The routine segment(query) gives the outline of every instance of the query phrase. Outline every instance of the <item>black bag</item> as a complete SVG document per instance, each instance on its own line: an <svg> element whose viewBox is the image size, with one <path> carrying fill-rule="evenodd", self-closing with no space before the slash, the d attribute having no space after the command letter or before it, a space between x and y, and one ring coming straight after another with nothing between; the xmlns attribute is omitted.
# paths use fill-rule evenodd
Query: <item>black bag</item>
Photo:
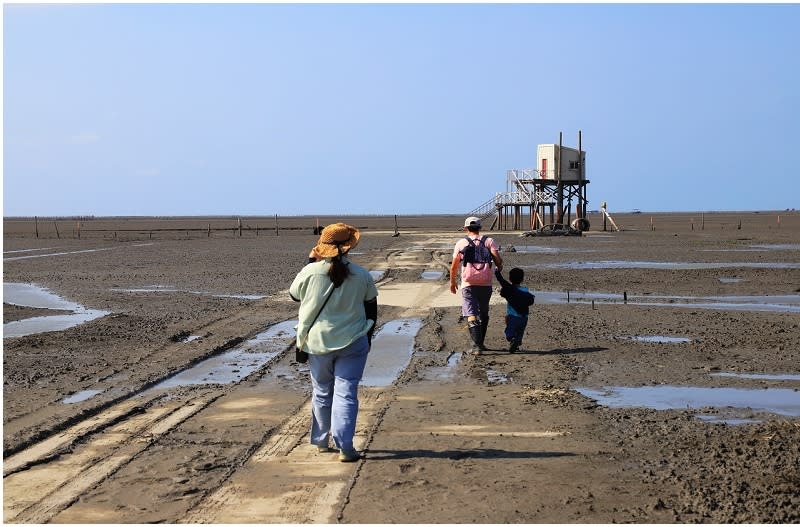
<svg viewBox="0 0 800 527"><path fill-rule="evenodd" d="M471 264L478 270L482 270L488 264L491 269L493 258L489 249L485 244L486 236L482 236L477 243L471 238L467 236L468 245L462 250L462 266L466 266L467 264Z"/></svg>
<svg viewBox="0 0 800 527"><path fill-rule="evenodd" d="M308 353L299 348L296 348L295 353L295 361L302 364L306 363L308 361L309 355Z"/></svg>

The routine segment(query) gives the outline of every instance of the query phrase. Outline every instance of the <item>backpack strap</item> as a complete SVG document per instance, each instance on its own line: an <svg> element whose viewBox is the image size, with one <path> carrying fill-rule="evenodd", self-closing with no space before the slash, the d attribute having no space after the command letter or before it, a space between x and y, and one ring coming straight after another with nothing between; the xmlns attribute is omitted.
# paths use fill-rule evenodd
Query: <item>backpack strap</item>
<svg viewBox="0 0 800 527"><path fill-rule="evenodd" d="M487 237L486 235L482 235L480 239L480 245L484 247L488 251L489 255L489 260L484 265L488 264L489 268L491 268L494 262L494 259L492 255L490 249L486 248L485 241Z"/></svg>

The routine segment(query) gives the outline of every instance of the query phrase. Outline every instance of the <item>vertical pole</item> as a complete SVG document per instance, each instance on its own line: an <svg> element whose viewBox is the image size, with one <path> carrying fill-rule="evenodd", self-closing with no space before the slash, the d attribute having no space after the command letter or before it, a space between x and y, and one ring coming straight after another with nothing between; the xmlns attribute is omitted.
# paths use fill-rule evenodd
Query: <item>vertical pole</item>
<svg viewBox="0 0 800 527"><path fill-rule="evenodd" d="M35 216L34 218L35 222L35 236L38 240L39 237L38 226L38 217Z"/></svg>
<svg viewBox="0 0 800 527"><path fill-rule="evenodd" d="M777 218L777 227L780 228L781 220L780 215L778 215Z"/></svg>
<svg viewBox="0 0 800 527"><path fill-rule="evenodd" d="M242 224L241 217L239 217L238 220L238 227L239 237L243 236L242 235Z"/></svg>
<svg viewBox="0 0 800 527"><path fill-rule="evenodd" d="M705 212L701 213L701 230L704 230L704 213Z"/></svg>
<svg viewBox="0 0 800 527"><path fill-rule="evenodd" d="M562 163L562 136L563 132L559 132L559 142L556 163L557 185L557 204L558 210L557 223L563 223L563 194L562 171L561 167Z"/></svg>
<svg viewBox="0 0 800 527"><path fill-rule="evenodd" d="M78 239L82 238L81 237L81 223L79 219L77 222L77 231Z"/></svg>
<svg viewBox="0 0 800 527"><path fill-rule="evenodd" d="M279 236L278 217L278 216L279 215L275 214L275 224L276 236Z"/></svg>
<svg viewBox="0 0 800 527"><path fill-rule="evenodd" d="M60 239L60 236L57 224L57 223L54 219L54 225L57 237L57 239Z"/></svg>
<svg viewBox="0 0 800 527"><path fill-rule="evenodd" d="M580 129L578 132L578 181L579 185L578 190L578 200L576 212L576 218L580 218L585 217L585 204L583 200L582 190L583 188L583 170L582 147L582 134Z"/></svg>
<svg viewBox="0 0 800 527"><path fill-rule="evenodd" d="M207 237L210 238L211 230L211 226L209 222L208 224Z"/></svg>

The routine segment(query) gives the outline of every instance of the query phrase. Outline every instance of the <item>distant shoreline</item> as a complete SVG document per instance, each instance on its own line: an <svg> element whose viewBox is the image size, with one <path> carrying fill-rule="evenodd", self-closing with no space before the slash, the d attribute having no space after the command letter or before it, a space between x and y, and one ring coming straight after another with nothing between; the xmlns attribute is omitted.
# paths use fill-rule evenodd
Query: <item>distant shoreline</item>
<svg viewBox="0 0 800 527"><path fill-rule="evenodd" d="M257 219L272 220L276 218L295 219L318 219L377 218L444 218L452 217L457 218L464 216L466 212L460 213L396 214L334 214L330 213L318 214L257 214L253 215L243 214L171 215L55 215L3 216L3 221L32 221L36 219L52 221L62 221L123 220L190 220L203 219L216 220ZM611 215L652 215L731 214L771 214L798 213L797 208L769 210L765 209L753 210L716 210L694 211L618 211L608 210ZM600 214L598 210L590 210L587 215Z"/></svg>

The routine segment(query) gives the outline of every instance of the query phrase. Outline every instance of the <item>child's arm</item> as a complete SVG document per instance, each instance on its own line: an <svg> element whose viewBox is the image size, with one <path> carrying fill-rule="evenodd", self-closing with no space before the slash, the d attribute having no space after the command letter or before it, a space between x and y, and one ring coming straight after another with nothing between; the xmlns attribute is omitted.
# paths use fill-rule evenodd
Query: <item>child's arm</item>
<svg viewBox="0 0 800 527"><path fill-rule="evenodd" d="M503 277L500 269L495 269L494 273L496 278L497 278L501 285L501 288L505 288L512 284Z"/></svg>

